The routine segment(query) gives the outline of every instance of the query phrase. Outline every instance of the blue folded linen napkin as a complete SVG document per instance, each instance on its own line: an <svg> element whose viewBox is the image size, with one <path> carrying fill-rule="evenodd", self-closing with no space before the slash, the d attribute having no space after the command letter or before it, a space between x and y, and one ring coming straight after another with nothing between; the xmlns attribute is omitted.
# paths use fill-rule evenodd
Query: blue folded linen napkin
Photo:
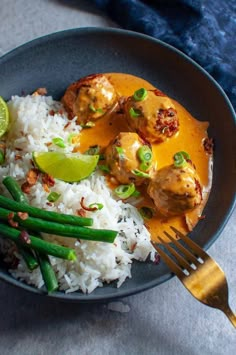
<svg viewBox="0 0 236 355"><path fill-rule="evenodd" d="M196 61L212 75L225 91L235 108L236 108L236 6L236 0L225 1L219 0L210 1L208 0L91 0L102 10L121 26L127 29L147 34L174 46Z"/></svg>

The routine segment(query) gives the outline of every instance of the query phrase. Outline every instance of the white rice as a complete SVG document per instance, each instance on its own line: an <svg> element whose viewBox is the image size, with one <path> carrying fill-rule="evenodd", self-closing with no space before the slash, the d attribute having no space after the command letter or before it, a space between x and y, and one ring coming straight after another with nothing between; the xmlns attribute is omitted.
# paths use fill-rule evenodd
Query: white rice
<svg viewBox="0 0 236 355"><path fill-rule="evenodd" d="M61 195L60 199L51 206L47 206L47 193L39 181L30 191L29 200L32 205L68 214L75 214L80 207L80 199L84 196L86 205L96 202L102 203L104 207L100 210L95 212L88 212L86 216L94 218L93 228L113 229L119 231L114 244L89 241L78 241L75 239L44 235L48 240L74 248L77 255L77 261L71 262L52 257L50 259L57 276L60 290L70 292L81 290L85 293L90 293L97 287L101 287L105 283L109 283L117 279L117 287L120 287L127 277L131 277L131 265L134 259L144 262L149 256L154 260L154 251L150 241L150 234L143 224L143 220L135 207L113 199L111 191L106 184L103 176L95 171L89 178L78 183L71 184L57 180L51 191L55 191ZM80 129L73 119L65 129L65 125L69 122L65 112L61 113L63 109L61 103L54 101L50 96L31 96L22 97L13 96L8 104L11 118L11 123L6 142L6 163L0 169L0 182L6 175L12 175L21 185L25 180L25 176L31 168L32 151L62 150L58 146L46 145L56 137L61 137L66 143L71 133L79 133ZM10 271L14 277L22 280L39 288L44 285L39 268L30 273L21 256L17 254L20 261L17 269ZM71 152L75 146L67 144L63 151ZM1 183L0 188L2 194L9 196ZM15 154L20 155L23 159L15 160ZM6 248L6 243L1 242L0 248ZM54 115L50 114L51 110L56 111Z"/></svg>

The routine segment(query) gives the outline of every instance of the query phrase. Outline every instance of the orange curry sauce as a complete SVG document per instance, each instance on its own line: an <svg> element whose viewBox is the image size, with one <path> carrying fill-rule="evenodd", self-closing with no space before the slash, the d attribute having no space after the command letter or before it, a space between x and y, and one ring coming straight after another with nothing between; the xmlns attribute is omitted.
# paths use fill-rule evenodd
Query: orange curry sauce
<svg viewBox="0 0 236 355"><path fill-rule="evenodd" d="M157 240L159 235L163 235L163 231L168 229L170 225L174 226L178 229L185 233L189 232L203 216L201 216L209 194L211 186L212 164L212 157L204 151L203 141L207 136L208 123L198 121L177 102L172 100L178 113L179 123L179 132L174 136L159 144L152 144L153 158L157 165L158 169L173 163L173 155L179 151L185 151L189 153L192 161L196 167L196 170L200 178L203 189L203 200L200 206L183 216L170 217L166 218L156 212L154 216L150 219L145 219L145 225L149 230L153 240ZM95 126L89 129L83 129L80 134L79 139L79 151L83 154L90 146L97 145L104 149L113 138L121 132L130 132L123 114L114 112L104 116L96 121ZM116 89L120 96L131 96L134 92L142 87L148 89L154 89L153 85L142 79L128 74L114 73L105 74ZM151 199L146 192L146 186L136 188L141 192L142 198L138 197L141 201L136 205L137 209L143 206L148 206L154 209L154 205ZM111 182L108 186L112 187Z"/></svg>

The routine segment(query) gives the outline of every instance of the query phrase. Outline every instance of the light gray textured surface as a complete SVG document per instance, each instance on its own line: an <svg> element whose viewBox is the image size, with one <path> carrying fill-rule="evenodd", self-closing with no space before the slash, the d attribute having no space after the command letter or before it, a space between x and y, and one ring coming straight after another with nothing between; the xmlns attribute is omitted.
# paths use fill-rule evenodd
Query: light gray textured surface
<svg viewBox="0 0 236 355"><path fill-rule="evenodd" d="M170 281L144 293L129 297L122 300L129 312L121 313L109 310L108 304L76 304L58 303L29 294L4 283L0 281L0 354L22 355L65 354L128 354L193 355L232 355L236 353L236 332L226 318L221 312L204 306L193 299L175 277ZM0 0L0 55L27 41L46 34L69 28L89 26L116 26L93 9L89 8L85 1L41 0L34 1L26 0ZM209 252L223 268L227 276L230 292L230 301L232 308L236 311L236 250L235 246L236 228L236 210L221 236L211 248Z"/></svg>

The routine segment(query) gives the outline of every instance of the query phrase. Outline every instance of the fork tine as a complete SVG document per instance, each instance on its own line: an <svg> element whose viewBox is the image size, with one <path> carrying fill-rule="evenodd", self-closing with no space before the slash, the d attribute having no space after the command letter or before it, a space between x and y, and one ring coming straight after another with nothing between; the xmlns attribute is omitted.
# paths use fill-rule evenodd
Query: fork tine
<svg viewBox="0 0 236 355"><path fill-rule="evenodd" d="M194 251L197 255L203 258L208 258L208 254L192 240L190 238L179 231L175 228L176 227L171 226L170 227L180 238L181 239Z"/></svg>
<svg viewBox="0 0 236 355"><path fill-rule="evenodd" d="M185 274L184 274L182 270L167 254L159 247L157 243L154 243L152 240L152 244L159 254L163 259L167 265L171 270L174 274L175 273L181 280Z"/></svg>
<svg viewBox="0 0 236 355"><path fill-rule="evenodd" d="M190 265L176 250L167 243L164 242L161 237L158 236L158 238L169 252L174 256L179 263L182 268L188 270L190 273L192 269Z"/></svg>
<svg viewBox="0 0 236 355"><path fill-rule="evenodd" d="M194 264L200 264L200 263L197 258L196 258L194 254L193 254L188 250L178 241L173 238L168 232L164 231L164 234L171 240L173 244L175 244L178 248L188 259L189 260Z"/></svg>

